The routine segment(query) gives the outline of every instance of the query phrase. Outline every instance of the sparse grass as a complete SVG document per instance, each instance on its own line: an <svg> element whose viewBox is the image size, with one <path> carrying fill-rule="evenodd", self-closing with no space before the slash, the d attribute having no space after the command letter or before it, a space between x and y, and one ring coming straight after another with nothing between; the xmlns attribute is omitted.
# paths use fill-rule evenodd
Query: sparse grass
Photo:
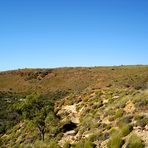
<svg viewBox="0 0 148 148"><path fill-rule="evenodd" d="M123 123L120 125L119 124L119 129L120 129L123 136L127 136L132 130L133 129L132 125Z"/></svg>
<svg viewBox="0 0 148 148"><path fill-rule="evenodd" d="M123 109L119 109L119 111L118 109L115 115L115 119L122 117L124 113L124 110Z"/></svg>
<svg viewBox="0 0 148 148"><path fill-rule="evenodd" d="M122 144L123 146L124 141L122 139L122 135L120 131L116 130L112 130L109 140L108 144L107 145L108 148L121 148Z"/></svg>
<svg viewBox="0 0 148 148"><path fill-rule="evenodd" d="M139 115L135 116L136 125L135 123L136 126L140 126L144 128L147 124L148 126L148 117L140 115Z"/></svg>
<svg viewBox="0 0 148 148"><path fill-rule="evenodd" d="M75 146L75 148L95 148L95 144L87 139L85 140L80 140Z"/></svg>
<svg viewBox="0 0 148 148"><path fill-rule="evenodd" d="M11 130L7 131L4 127L0 127L5 134L2 138L2 146L7 147L13 147L28 146L24 143L28 140L33 140L36 144L41 147L57 148L59 147L58 143L64 135L64 131L62 131L62 126L66 124L70 121L64 113L59 116L57 114L63 105L69 105L76 104L78 113L83 107L83 110L80 115L80 124L78 124L76 130L80 135L78 138L79 143L71 145L71 147L84 147L89 148L94 146L92 142L97 141L101 142L109 138L108 148L119 148L122 146L127 135L132 131L132 126L139 126L143 127L148 124L148 118L145 113L148 103L148 93L145 89L148 81L148 66L119 66L117 67L105 67L83 68L70 68L48 69L33 69L29 69L0 73L0 89L7 93L0 93L1 102L0 104L2 108L0 116L3 120L9 118L9 121L13 121L17 119L17 115L10 117L12 112L8 112L4 109L8 106L12 104L8 101L19 102L17 99L22 99L21 94L25 95L25 96L34 92L38 92L49 97L55 103L54 108L54 115L48 114L46 121L47 127L45 135L45 142L39 141L39 133L33 126L29 128L27 124L20 126L18 126L19 121L24 122L21 118L17 123L16 121L17 126L9 125ZM135 112L127 113L124 108L128 100L131 100L135 107ZM87 139L82 140L82 136L86 133L94 133ZM134 142L133 143L133 137L129 139L128 144L133 148ZM69 142L64 146L69 148ZM114 127L117 128L116 130L110 129ZM13 94L13 98L8 98ZM140 140L136 139L138 144ZM53 96L49 94L53 92ZM5 97L8 100L4 101ZM8 127L9 124L6 122Z"/></svg>
<svg viewBox="0 0 148 148"><path fill-rule="evenodd" d="M136 135L134 134L132 134L129 139L128 142L127 146L128 144L128 148L144 148L144 146L141 139Z"/></svg>
<svg viewBox="0 0 148 148"><path fill-rule="evenodd" d="M50 140L49 146L47 147L52 148L60 148L60 146L56 143L58 142L54 140Z"/></svg>
<svg viewBox="0 0 148 148"><path fill-rule="evenodd" d="M126 115L124 116L117 121L117 125L124 124L128 124L132 122L133 115Z"/></svg>
<svg viewBox="0 0 148 148"><path fill-rule="evenodd" d="M71 146L69 142L66 142L63 146L63 148L70 148Z"/></svg>

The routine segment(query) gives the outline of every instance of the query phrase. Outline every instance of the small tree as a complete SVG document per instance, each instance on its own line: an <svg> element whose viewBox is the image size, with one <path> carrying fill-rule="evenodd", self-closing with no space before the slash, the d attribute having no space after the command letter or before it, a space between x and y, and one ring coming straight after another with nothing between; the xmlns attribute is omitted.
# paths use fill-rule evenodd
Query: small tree
<svg viewBox="0 0 148 148"><path fill-rule="evenodd" d="M46 125L45 121L48 114L48 113L53 111L53 104L49 99L48 97L36 94L30 94L32 95L28 95L23 102L20 103L14 106L17 108L15 108L23 117L25 119L31 120L34 125L38 128L41 136L41 138L44 142L44 135L46 131Z"/></svg>
<svg viewBox="0 0 148 148"><path fill-rule="evenodd" d="M58 119L54 112L54 104L53 102L58 99L60 99L67 95L67 92L59 91L55 91L57 92L49 92L48 94L44 95L42 95L35 93L32 94L27 96L26 97L22 102L16 103L14 104L12 108L20 114L23 118L28 120L32 122L35 127L37 127L40 133L41 138L44 142L44 137L46 130L49 130L49 126L47 129L46 126L50 123L46 121L49 120L50 120L53 125L57 124L57 119Z"/></svg>
<svg viewBox="0 0 148 148"><path fill-rule="evenodd" d="M37 116L33 118L33 122L34 124L39 130L42 140L44 141L44 135L46 131L46 122L45 122L47 115L49 111L48 109L44 108L38 113L40 114L37 114Z"/></svg>

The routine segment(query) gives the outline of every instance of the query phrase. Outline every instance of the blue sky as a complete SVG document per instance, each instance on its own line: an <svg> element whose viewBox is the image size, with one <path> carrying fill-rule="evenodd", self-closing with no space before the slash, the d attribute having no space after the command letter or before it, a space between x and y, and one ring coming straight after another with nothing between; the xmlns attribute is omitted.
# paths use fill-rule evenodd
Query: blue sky
<svg viewBox="0 0 148 148"><path fill-rule="evenodd" d="M148 64L148 0L1 0L0 3L0 70L4 70L30 67L34 68L38 67L42 68L71 66L90 66L132 64Z"/></svg>

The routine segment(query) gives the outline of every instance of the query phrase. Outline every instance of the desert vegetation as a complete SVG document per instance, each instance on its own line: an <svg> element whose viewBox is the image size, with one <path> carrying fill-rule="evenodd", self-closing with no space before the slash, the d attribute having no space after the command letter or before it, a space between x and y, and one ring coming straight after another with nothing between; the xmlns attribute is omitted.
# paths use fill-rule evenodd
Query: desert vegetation
<svg viewBox="0 0 148 148"><path fill-rule="evenodd" d="M46 69L21 69L13 71L0 72L0 144L2 148L13 147L27 147L68 148L116 148L141 148L148 147L148 66L117 66L113 67L108 67L68 68Z"/></svg>

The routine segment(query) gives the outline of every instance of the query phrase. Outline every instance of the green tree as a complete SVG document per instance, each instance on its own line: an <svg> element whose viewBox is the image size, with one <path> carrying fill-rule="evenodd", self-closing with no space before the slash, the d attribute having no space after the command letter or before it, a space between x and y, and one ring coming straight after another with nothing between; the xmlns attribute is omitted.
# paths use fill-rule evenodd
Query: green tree
<svg viewBox="0 0 148 148"><path fill-rule="evenodd" d="M34 125L38 128L41 136L41 138L44 142L44 135L46 131L46 123L45 121L47 116L49 112L53 112L53 104L47 96L45 96L37 94L30 94L32 95L28 95L22 102L17 104L16 106L15 104L15 109L22 115L24 119L31 120Z"/></svg>

